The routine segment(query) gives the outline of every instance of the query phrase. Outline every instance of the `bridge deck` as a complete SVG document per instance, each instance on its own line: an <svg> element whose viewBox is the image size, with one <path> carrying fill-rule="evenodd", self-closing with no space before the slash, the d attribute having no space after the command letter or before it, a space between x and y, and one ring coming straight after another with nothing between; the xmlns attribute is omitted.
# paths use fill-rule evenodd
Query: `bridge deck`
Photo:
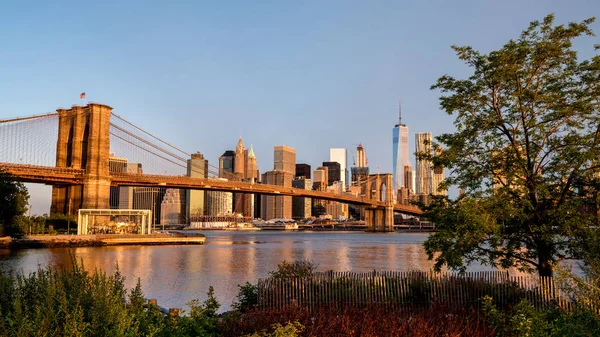
<svg viewBox="0 0 600 337"><path fill-rule="evenodd" d="M423 212L415 206L403 205L394 205L360 196L337 194L327 191L316 191L275 185L261 184L205 178L199 178L183 176L175 176L119 173L111 173L110 179L113 186L129 186L194 189L244 193L255 193L265 195L295 196L334 201L370 207L382 208L393 205L394 210L413 215L419 215ZM83 184L85 171L80 169L53 167L8 163L0 163L0 168L12 176L17 180L25 182L54 185L67 184Z"/></svg>

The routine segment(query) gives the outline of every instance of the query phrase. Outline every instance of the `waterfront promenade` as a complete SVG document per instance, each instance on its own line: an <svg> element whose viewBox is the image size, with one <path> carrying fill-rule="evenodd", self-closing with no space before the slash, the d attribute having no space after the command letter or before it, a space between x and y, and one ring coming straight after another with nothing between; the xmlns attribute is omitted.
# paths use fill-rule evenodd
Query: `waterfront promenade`
<svg viewBox="0 0 600 337"><path fill-rule="evenodd" d="M179 245L184 244L203 244L205 240L205 236L199 233L187 234L176 232L170 233L156 233L148 235L122 235L116 234L112 235L108 234L98 235L26 235L19 238L14 238L6 237L0 238L0 248L12 248L16 249L27 248L47 248L70 247L106 246L125 245L168 245L175 244Z"/></svg>

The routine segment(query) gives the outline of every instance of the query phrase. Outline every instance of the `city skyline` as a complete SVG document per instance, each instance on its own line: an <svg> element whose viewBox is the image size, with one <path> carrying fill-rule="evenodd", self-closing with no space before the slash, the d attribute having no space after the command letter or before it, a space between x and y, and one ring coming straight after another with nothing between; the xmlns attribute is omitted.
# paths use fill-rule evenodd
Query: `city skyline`
<svg viewBox="0 0 600 337"><path fill-rule="evenodd" d="M341 4L317 2L260 4L241 2L232 4L174 3L143 6L136 3L85 3L61 1L62 5L40 1L32 3L7 2L0 13L0 28L7 33L0 59L4 82L0 84L0 118L39 114L73 104L85 104L78 96L85 91L87 100L110 104L116 113L128 120L139 121L139 126L191 153L201 152L213 164L224 151L235 149L235 140L242 134L247 144L253 144L260 172L268 171L273 160L271 152L273 144L288 144L297 150L299 163L310 163L313 167L327 159L329 148L353 148L359 141L368 149L371 171L393 172L389 128L396 119L396 102L403 99L403 121L414 132L430 132L435 135L453 131L452 117L440 111L438 104L439 93L428 89L443 74L462 76L467 68L456 59L450 45L469 45L486 52L496 48L515 36L533 20L541 20L546 14L555 12L558 24L582 20L598 12L598 3L582 1L568 2L538 0L529 2L444 2L375 4L353 1ZM30 190L32 202L49 194L47 186ZM578 50L583 59L594 51L584 46ZM34 208L34 213L41 214L48 210ZM600 22L590 25L599 32Z"/></svg>

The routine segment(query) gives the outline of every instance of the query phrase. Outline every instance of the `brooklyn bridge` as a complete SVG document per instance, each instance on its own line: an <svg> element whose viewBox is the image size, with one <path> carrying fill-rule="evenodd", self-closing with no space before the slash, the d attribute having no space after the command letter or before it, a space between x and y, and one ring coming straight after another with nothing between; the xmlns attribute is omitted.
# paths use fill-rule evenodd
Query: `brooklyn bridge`
<svg viewBox="0 0 600 337"><path fill-rule="evenodd" d="M70 212L75 212L79 209L109 209L110 186L159 187L198 190L207 190L264 195L293 196L333 201L357 205L364 209L366 229L370 231L393 231L394 212L420 216L421 210L414 206L394 204L392 174L371 174L359 182L361 193L357 195L343 194L258 183L244 182L233 175L224 179L219 179L218 169L209 170L209 178L187 176L185 172L190 154L151 134L113 113L110 106L97 103L90 103L85 106L74 106L68 110L60 108L51 113L0 120L0 168L13 180L24 182L52 185L52 212L65 213L68 207ZM109 169L109 160L111 153L143 164L144 173L133 173L115 172Z"/></svg>

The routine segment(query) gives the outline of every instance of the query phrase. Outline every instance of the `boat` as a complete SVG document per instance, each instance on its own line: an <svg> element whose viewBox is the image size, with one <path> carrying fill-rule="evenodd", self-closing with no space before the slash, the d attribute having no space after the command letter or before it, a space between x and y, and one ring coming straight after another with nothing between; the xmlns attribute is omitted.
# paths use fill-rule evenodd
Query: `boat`
<svg viewBox="0 0 600 337"><path fill-rule="evenodd" d="M235 231L250 231L261 230L261 228L257 227L250 223L241 223L231 222L227 227L223 228L224 230Z"/></svg>
<svg viewBox="0 0 600 337"><path fill-rule="evenodd" d="M294 220L290 219L280 218L273 219L266 221L257 221L253 223L255 226L260 228L264 230L298 230L298 224Z"/></svg>

